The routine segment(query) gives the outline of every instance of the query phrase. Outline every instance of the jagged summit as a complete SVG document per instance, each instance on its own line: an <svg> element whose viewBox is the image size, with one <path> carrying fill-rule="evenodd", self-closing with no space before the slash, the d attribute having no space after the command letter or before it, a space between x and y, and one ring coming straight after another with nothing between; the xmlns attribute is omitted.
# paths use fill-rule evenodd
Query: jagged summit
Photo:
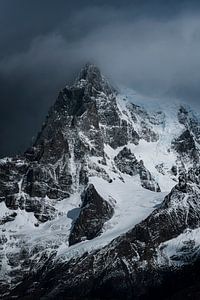
<svg viewBox="0 0 200 300"><path fill-rule="evenodd" d="M92 82L95 78L97 81L100 81L102 76L99 68L94 64L90 63L86 63L81 69L81 70L77 78L77 81L84 80L88 82Z"/></svg>
<svg viewBox="0 0 200 300"><path fill-rule="evenodd" d="M114 89L101 73L100 69L95 65L90 63L87 63L81 70L75 82L75 86L78 87L88 87L88 91L86 91L92 94L90 95L97 95L97 93L101 93L102 92L106 94L107 95L112 94L116 92Z"/></svg>
<svg viewBox="0 0 200 300"><path fill-rule="evenodd" d="M74 83L70 86L66 86L65 88L61 90L57 99L55 103L50 112L51 114L55 111L59 113L67 110L68 115L73 115L80 116L88 107L91 103L95 102L95 98L100 97L102 92L105 96L112 97L116 94L116 90L111 86L107 79L101 74L100 70L97 66L93 64L87 63L81 70L77 78Z"/></svg>
<svg viewBox="0 0 200 300"><path fill-rule="evenodd" d="M55 103L51 109L45 122L32 148L26 151L26 156L33 160L47 160L54 163L64 155L67 155L69 147L69 141L74 144L74 139L79 139L79 133L77 136L77 131L80 132L91 141L92 145L91 150L97 155L102 154L104 142L108 143L112 146L125 145L127 141L127 126L126 121L121 122L116 101L116 91L112 88L107 80L101 74L99 69L94 64L86 64L82 69L78 78L72 86L68 86L61 90ZM137 143L138 137L132 127L132 138ZM79 149L85 144L81 136L79 143ZM100 130L101 124L108 127L104 131ZM87 150L82 149L87 153Z"/></svg>

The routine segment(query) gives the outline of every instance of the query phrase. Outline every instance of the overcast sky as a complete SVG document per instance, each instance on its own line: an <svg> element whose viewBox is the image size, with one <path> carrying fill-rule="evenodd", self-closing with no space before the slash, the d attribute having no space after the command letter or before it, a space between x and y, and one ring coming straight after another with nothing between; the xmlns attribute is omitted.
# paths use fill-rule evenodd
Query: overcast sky
<svg viewBox="0 0 200 300"><path fill-rule="evenodd" d="M67 83L71 82L82 65L89 61L96 63L101 69L113 82L125 85L147 94L160 96L168 94L181 98L188 102L197 106L200 101L200 1L156 0L118 1L100 0L81 0L77 1L55 0L0 0L0 106L0 156L10 155L21 152L31 144L32 137L36 135L47 112L49 107L55 100L59 90Z"/></svg>

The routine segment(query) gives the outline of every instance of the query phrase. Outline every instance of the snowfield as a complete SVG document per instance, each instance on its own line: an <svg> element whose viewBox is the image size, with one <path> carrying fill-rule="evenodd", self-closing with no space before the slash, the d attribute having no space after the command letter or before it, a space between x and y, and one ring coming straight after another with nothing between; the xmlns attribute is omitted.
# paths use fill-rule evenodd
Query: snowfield
<svg viewBox="0 0 200 300"><path fill-rule="evenodd" d="M90 181L95 187L98 193L109 202L113 204L115 212L113 217L107 222L104 225L103 231L101 235L91 240L87 240L69 247L62 245L58 251L58 255L62 255L65 260L77 255L81 255L85 252L89 252L102 247L106 245L115 238L131 229L138 223L147 217L163 200L166 193L157 193L143 189L138 182L139 181L137 177L133 179L132 176L124 175L124 183L116 177L111 184L101 178L95 177L91 178Z"/></svg>

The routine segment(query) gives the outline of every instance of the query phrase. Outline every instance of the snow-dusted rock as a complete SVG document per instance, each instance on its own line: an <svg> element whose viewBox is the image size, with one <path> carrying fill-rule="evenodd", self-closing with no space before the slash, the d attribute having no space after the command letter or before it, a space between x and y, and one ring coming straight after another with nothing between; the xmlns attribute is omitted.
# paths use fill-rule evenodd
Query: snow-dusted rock
<svg viewBox="0 0 200 300"><path fill-rule="evenodd" d="M142 160L141 161L137 161L137 160L133 153L131 153L131 150L126 147L125 147L115 156L114 160L117 167L122 173L125 173L131 176L139 175L141 182L142 187L156 192L160 192L160 188L158 184L154 179L151 174L145 167Z"/></svg>
<svg viewBox="0 0 200 300"><path fill-rule="evenodd" d="M22 157L0 159L0 227L1 231L0 244L0 295L8 300L12 296L22 299L29 296L31 291L35 299L63 299L67 296L100 298L107 293L108 298L143 299L153 290L166 283L168 274L173 274L172 265L173 257L179 257L179 261L187 261L182 250L180 257L177 242L183 236L188 250L185 254L196 253L198 239L190 243L185 232L189 230L198 234L200 223L200 198L199 187L200 181L199 160L200 138L200 117L184 105L158 102L154 105L154 101L127 89L120 92L113 88L95 65L87 64L82 70L72 86L66 86L59 94L55 103L51 108L41 130L31 148L26 151ZM175 243L175 250L170 250Z"/></svg>

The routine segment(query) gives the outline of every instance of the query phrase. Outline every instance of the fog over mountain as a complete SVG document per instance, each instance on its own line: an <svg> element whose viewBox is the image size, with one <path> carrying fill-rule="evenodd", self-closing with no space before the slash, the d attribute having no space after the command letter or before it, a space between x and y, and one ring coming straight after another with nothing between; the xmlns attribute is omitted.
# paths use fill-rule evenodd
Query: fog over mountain
<svg viewBox="0 0 200 300"><path fill-rule="evenodd" d="M167 96L173 100L176 96L199 108L200 89L199 85L200 75L200 34L199 1L79 1L51 1L0 0L0 36L1 40L0 55L0 84L1 88L0 133L1 142L0 153L1 157L23 151L31 142L30 136L35 136L49 107L53 102L60 88L68 82L72 81L79 68L88 61L95 63L114 84L128 86L142 93L152 96L160 97L162 102Z"/></svg>

